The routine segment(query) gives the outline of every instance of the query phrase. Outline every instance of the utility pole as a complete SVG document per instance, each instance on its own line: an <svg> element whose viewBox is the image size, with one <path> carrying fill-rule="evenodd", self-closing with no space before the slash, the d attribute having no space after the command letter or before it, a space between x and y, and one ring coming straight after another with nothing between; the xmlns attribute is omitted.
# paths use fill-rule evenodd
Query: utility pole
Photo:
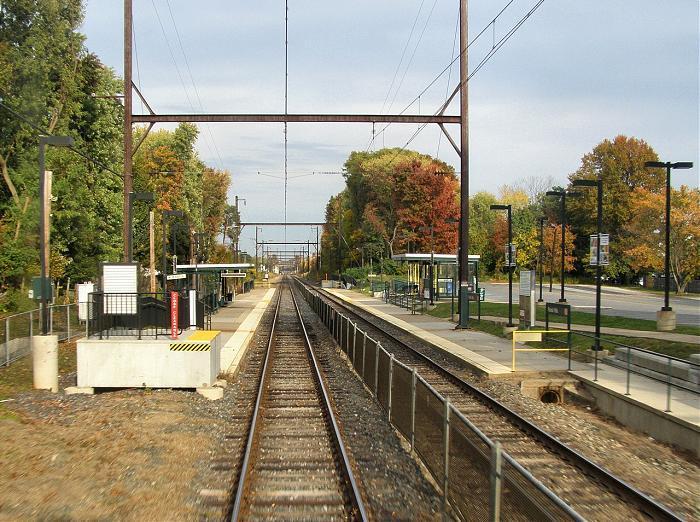
<svg viewBox="0 0 700 522"><path fill-rule="evenodd" d="M130 224L131 220L130 195L133 187L132 176L132 43L133 11L132 0L124 0L124 120L124 158L123 175L124 179L123 192L123 230L124 250L123 255L125 263L130 261L131 243Z"/></svg>
<svg viewBox="0 0 700 522"><path fill-rule="evenodd" d="M459 328L467 328L469 324L468 309L468 301L463 304L463 300L467 299L468 284L470 283L468 258L469 254L469 137L468 114L468 0L460 0L460 134L460 163L461 171L460 190L460 201L459 258L459 279L460 283L459 296L459 307L460 313ZM461 312L466 309L466 315Z"/></svg>

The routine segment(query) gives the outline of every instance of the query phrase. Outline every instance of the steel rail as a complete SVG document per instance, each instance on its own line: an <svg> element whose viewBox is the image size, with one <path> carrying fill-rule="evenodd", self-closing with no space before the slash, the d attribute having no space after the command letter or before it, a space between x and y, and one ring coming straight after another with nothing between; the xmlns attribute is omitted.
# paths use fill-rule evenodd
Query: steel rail
<svg viewBox="0 0 700 522"><path fill-rule="evenodd" d="M252 451L254 436L263 395L263 392L270 354L280 307L282 292L281 285L278 290L278 296L271 328L266 349L265 357L252 418L249 430L244 457L241 467L241 473L239 478L235 500L231 518L234 522L238 520L242 501L249 460Z"/></svg>
<svg viewBox="0 0 700 522"><path fill-rule="evenodd" d="M342 458L344 471L353 493L353 500L358 511L362 521L366 521L368 517L360 494L340 432L331 404L328 392L321 374L321 372L305 325L292 287L290 284L290 291L297 315L304 335L306 347L312 361L316 379L320 387L322 394L323 402L333 429L332 434Z"/></svg>
<svg viewBox="0 0 700 522"><path fill-rule="evenodd" d="M332 436L341 457L346 480L350 485L352 492L351 500L359 518L363 522L367 520L366 510L361 498L340 433L339 428L331 407L330 399L319 369L317 361L292 288L289 286L297 317L304 335L304 339L307 352L310 356L314 370L313 374L321 392L324 407L332 428ZM247 440L245 453L241 468L241 473L238 483L231 520L235 522L239 520L246 483L247 474L255 436L258 418L260 413L266 379L269 368L269 362L276 331L276 327L282 298L283 286L280 285L273 322L267 344L265 356L252 419Z"/></svg>
<svg viewBox="0 0 700 522"><path fill-rule="evenodd" d="M600 482L611 491L634 505L643 513L655 520L681 521L682 519L668 508L597 464L518 414L497 400L463 379L426 355L421 353L393 334L382 329L383 334L435 369L446 378L469 393L491 409L504 416L524 432L529 434L590 477ZM361 315L370 313L355 305L344 301L324 290L310 285L296 277L300 283L316 292L374 328L378 328L377 324L371 323ZM374 321L395 328L395 326L376 316L372 316ZM421 343L426 342L409 332L404 333Z"/></svg>

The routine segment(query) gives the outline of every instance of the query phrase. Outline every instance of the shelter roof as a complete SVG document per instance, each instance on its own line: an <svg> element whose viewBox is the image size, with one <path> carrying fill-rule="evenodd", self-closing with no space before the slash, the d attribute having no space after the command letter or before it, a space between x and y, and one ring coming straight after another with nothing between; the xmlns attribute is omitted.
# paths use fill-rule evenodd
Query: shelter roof
<svg viewBox="0 0 700 522"><path fill-rule="evenodd" d="M202 272L222 272L230 270L235 271L245 270L254 267L254 265L250 263L228 263L208 264L204 263L202 264L195 264L177 265L177 271L185 273Z"/></svg>
<svg viewBox="0 0 700 522"><path fill-rule="evenodd" d="M404 253L392 256L392 259L396 261L413 262L430 262L432 258L436 264L457 264L457 254L429 253ZM469 261L480 261L480 255L470 255L468 257Z"/></svg>

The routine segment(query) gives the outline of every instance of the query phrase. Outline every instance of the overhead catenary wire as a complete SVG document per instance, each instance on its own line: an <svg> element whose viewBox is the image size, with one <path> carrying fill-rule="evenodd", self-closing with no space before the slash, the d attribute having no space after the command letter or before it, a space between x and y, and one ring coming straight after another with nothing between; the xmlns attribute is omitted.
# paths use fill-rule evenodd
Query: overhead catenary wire
<svg viewBox="0 0 700 522"><path fill-rule="evenodd" d="M416 103L445 73L449 71L456 62L460 59L462 53L467 51L496 21L500 17L515 0L509 0L506 4L494 17L468 44L466 50L461 50L459 54L452 59L427 85L424 89L407 104L397 115L402 115ZM385 131L393 124L388 123L372 136L371 140L366 149L367 152L371 146L373 141L380 135L384 136ZM541 4L540 1L535 8Z"/></svg>
<svg viewBox="0 0 700 522"><path fill-rule="evenodd" d="M165 28L156 5L155 0L151 0L152 5L164 39L172 61L184 92L188 104L194 113L196 111L195 106L191 98L182 74L166 32ZM207 139L203 139L209 151L211 156L215 155Z"/></svg>
<svg viewBox="0 0 700 522"><path fill-rule="evenodd" d="M457 17L457 21L455 27L451 57L452 63L454 60L454 55L456 47L457 38L459 31L459 17ZM450 65L448 74L448 78L446 83L446 87L445 98L447 99L450 94L450 89L452 69L452 65ZM438 135L438 142L436 154L436 158L439 159L441 140L443 134L441 131Z"/></svg>
<svg viewBox="0 0 700 522"><path fill-rule="evenodd" d="M405 56L407 50L413 35L416 26L420 16L425 0L421 0L419 8L415 18L408 38L404 46L399 63L395 71L391 82L380 111L380 114L382 114L392 90L394 85Z"/></svg>
<svg viewBox="0 0 700 522"><path fill-rule="evenodd" d="M176 36L185 64L198 104L203 113L205 110L196 84L189 63L182 41L178 27L171 8L170 0L166 0L167 5L170 17L172 21ZM222 171L224 168L224 163L221 157L219 149L210 127L210 125L205 124L205 128L211 140L214 150L219 161L219 167Z"/></svg>
<svg viewBox="0 0 700 522"><path fill-rule="evenodd" d="M468 76L466 81L468 82L501 48L534 13L544 2L544 0L539 0L498 42L495 42L491 49ZM409 139L394 155L387 165L391 165L398 156L422 131L429 123L424 123L417 129ZM433 115L437 115L441 109L438 109ZM445 102L449 101L449 96ZM445 104L443 103L441 107Z"/></svg>

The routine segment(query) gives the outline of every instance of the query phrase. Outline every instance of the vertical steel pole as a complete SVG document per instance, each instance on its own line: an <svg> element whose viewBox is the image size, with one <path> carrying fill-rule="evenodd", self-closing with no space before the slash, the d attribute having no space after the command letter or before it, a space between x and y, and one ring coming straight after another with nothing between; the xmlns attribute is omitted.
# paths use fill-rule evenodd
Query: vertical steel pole
<svg viewBox="0 0 700 522"><path fill-rule="evenodd" d="M10 360L10 329L9 318L5 318L5 340L6 362L6 366L9 366Z"/></svg>
<svg viewBox="0 0 700 522"><path fill-rule="evenodd" d="M462 285L466 285L470 282L468 258L469 250L469 136L468 113L468 0L460 0L460 136L460 166L461 170L460 195L459 258L459 278L460 284L459 293L460 327L468 327L468 316L462 315Z"/></svg>
<svg viewBox="0 0 700 522"><path fill-rule="evenodd" d="M414 450L415 442L415 416L416 394L416 389L417 375L415 366L412 371L411 392L411 450L412 451Z"/></svg>
<svg viewBox="0 0 700 522"><path fill-rule="evenodd" d="M444 466L443 489L443 508L445 512L447 511L449 484L449 468L450 446L450 402L447 397L444 402L445 409L444 410Z"/></svg>
<svg viewBox="0 0 700 522"><path fill-rule="evenodd" d="M594 350L600 350L601 322L601 286L602 282L601 249L601 236L603 224L602 209L603 211L603 191L602 176L597 181L597 234L598 238L596 250L596 259L597 263L596 270L596 304L595 327L595 337Z"/></svg>
<svg viewBox="0 0 700 522"><path fill-rule="evenodd" d="M124 163L123 172L124 176L123 197L123 226L124 258L126 262L131 262L131 237L130 223L131 219L130 198L129 194L133 191L132 174L132 43L133 11L132 0L124 0L124 127Z"/></svg>
<svg viewBox="0 0 700 522"><path fill-rule="evenodd" d="M391 408L392 400L392 393L393 373L394 355L392 354L390 355L389 368L388 391L388 401L387 405L388 415L389 422L391 422L391 416L392 406Z"/></svg>
<svg viewBox="0 0 700 522"><path fill-rule="evenodd" d="M68 341L71 337L70 320L70 303L66 305L66 313L67 333L67 337Z"/></svg>
<svg viewBox="0 0 700 522"><path fill-rule="evenodd" d="M167 266L166 251L167 247L166 228L166 222L167 216L164 210L162 214L162 290L165 297L167 289Z"/></svg>
<svg viewBox="0 0 700 522"><path fill-rule="evenodd" d="M542 264L543 260L543 255L544 239L543 232L544 218L540 218L540 234L539 257L538 261L539 275L539 297L538 302L543 302L543 268Z"/></svg>
<svg viewBox="0 0 700 522"><path fill-rule="evenodd" d="M567 192L563 191L561 197L561 225L562 229L561 240L561 293L560 297L559 302L564 303L566 302L565 295L565 276L564 272L565 268L565 240L566 218L566 193Z"/></svg>
<svg viewBox="0 0 700 522"><path fill-rule="evenodd" d="M490 509L490 521L497 522L500 520L501 502L502 475L502 457L501 442L495 441L491 448L491 454Z"/></svg>
<svg viewBox="0 0 700 522"><path fill-rule="evenodd" d="M48 335L47 296L48 291L46 283L46 279L49 273L49 241L48 228L49 212L47 208L47 203L49 199L47 174L45 170L45 145L41 137L39 140L39 172L40 194L40 260L41 294L40 298L41 308L40 314L41 320L41 335Z"/></svg>
<svg viewBox="0 0 700 522"><path fill-rule="evenodd" d="M665 228L665 271L664 294L664 306L662 310L667 311L671 311L669 298L670 286L670 221L671 199L671 164L667 163L666 189Z"/></svg>
<svg viewBox="0 0 700 522"><path fill-rule="evenodd" d="M508 319L509 317L508 327L513 327L512 314L513 297L512 292L513 274L512 243L512 209L511 205L507 205L508 231L508 267L509 289L509 312Z"/></svg>
<svg viewBox="0 0 700 522"><path fill-rule="evenodd" d="M377 342L376 344L375 357L375 379L374 386L375 396L378 396L378 389L379 367L379 361L380 353L382 349L381 344Z"/></svg>

